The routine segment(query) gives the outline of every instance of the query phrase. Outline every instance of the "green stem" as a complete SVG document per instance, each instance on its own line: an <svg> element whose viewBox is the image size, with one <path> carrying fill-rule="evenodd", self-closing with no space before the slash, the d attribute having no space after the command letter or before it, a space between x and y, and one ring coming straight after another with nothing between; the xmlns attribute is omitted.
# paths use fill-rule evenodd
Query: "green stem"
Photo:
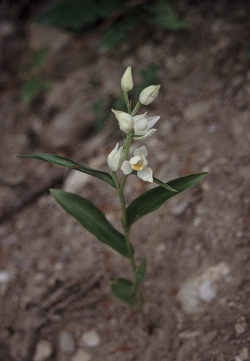
<svg viewBox="0 0 250 361"><path fill-rule="evenodd" d="M132 116L136 115L136 114L138 111L140 107L141 103L138 101L136 105L131 114Z"/></svg>
<svg viewBox="0 0 250 361"><path fill-rule="evenodd" d="M131 102L128 97L128 93L125 91L123 91L123 98L125 103L127 107L128 114L131 114Z"/></svg>
<svg viewBox="0 0 250 361"><path fill-rule="evenodd" d="M131 142L134 134L134 130L132 130L127 134L124 146L124 160L127 160L129 153Z"/></svg>

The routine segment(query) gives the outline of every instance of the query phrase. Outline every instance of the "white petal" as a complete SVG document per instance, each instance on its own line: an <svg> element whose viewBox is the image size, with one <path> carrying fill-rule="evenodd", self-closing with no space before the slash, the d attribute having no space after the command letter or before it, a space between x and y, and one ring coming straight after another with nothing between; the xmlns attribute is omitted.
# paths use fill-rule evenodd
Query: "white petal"
<svg viewBox="0 0 250 361"><path fill-rule="evenodd" d="M141 158L138 154L137 156L132 157L129 162L131 164L135 164L139 162Z"/></svg>
<svg viewBox="0 0 250 361"><path fill-rule="evenodd" d="M148 163L147 159L145 158L147 157L141 156L141 160L143 163L144 168Z"/></svg>
<svg viewBox="0 0 250 361"><path fill-rule="evenodd" d="M160 118L160 116L156 116L154 117L148 117L147 129L149 129L153 127Z"/></svg>
<svg viewBox="0 0 250 361"><path fill-rule="evenodd" d="M134 116L134 118L134 126L135 134L137 134L137 132L145 131L147 128L148 122L146 117L141 117L141 118L137 120L136 121Z"/></svg>
<svg viewBox="0 0 250 361"><path fill-rule="evenodd" d="M147 111L146 113L138 115L136 115L133 117L135 122L141 119L142 118L146 117L147 115Z"/></svg>
<svg viewBox="0 0 250 361"><path fill-rule="evenodd" d="M137 156L137 155L147 157L148 153L145 146L144 146L140 147L141 148L135 150L134 155Z"/></svg>
<svg viewBox="0 0 250 361"><path fill-rule="evenodd" d="M152 176L153 174L152 169L148 167L143 168L140 172L139 170L137 173L138 177L144 180L144 181L153 182L153 176Z"/></svg>
<svg viewBox="0 0 250 361"><path fill-rule="evenodd" d="M108 164L110 169L114 172L120 169L122 163L124 159L124 152L123 147L120 147L118 150L118 142L113 150L112 150L107 159Z"/></svg>
<svg viewBox="0 0 250 361"><path fill-rule="evenodd" d="M126 175L131 173L132 171L132 169L129 161L125 160L127 161L124 161L121 167L121 171L122 170L125 175L126 173Z"/></svg>
<svg viewBox="0 0 250 361"><path fill-rule="evenodd" d="M151 129L148 131L141 132L136 134L133 138L137 140L145 139L152 136L157 130L158 129Z"/></svg>

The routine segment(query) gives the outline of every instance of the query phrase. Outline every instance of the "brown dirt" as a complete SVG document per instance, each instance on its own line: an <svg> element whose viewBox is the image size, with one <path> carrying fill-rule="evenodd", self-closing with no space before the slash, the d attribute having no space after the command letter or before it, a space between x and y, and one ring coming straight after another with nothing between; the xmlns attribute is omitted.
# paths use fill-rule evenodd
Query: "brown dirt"
<svg viewBox="0 0 250 361"><path fill-rule="evenodd" d="M142 29L136 41L102 53L94 42L88 47L74 51L74 45L82 41L72 37L72 44L53 55L54 63L45 72L55 85L48 94L40 97L28 106L20 102L19 93L21 78L20 67L28 64L31 54L27 41L29 31L26 25L18 24L14 33L3 39L2 52L0 125L1 129L0 224L0 270L7 271L10 278L6 290L0 287L0 360L28 361L33 359L37 342L45 338L52 346L53 352L48 360L70 361L74 355L63 352L59 346L59 333L65 329L73 335L77 349L82 348L92 360L181 361L237 361L250 359L250 232L249 228L250 208L249 187L250 167L249 144L250 140L249 107L250 85L249 61L244 54L249 38L249 5L245 2L235 4L225 3L223 8L204 2L191 4L182 11L192 27L188 32L172 33L157 29ZM132 65L135 82L139 82L139 70L152 64L158 65L161 94L148 110L149 115L161 115L156 135L144 142L149 151L149 163L157 177L165 181L192 173L209 170L209 174L201 184L170 200L155 213L142 218L132 229L132 238L138 260L147 257L148 268L143 287L147 312L156 324L150 336L144 328L139 315L113 298L107 285L114 276L131 276L128 263L110 249L99 243L74 220L55 204L48 192L49 187L63 187L69 173L40 161L16 159L17 154L52 152L67 156L108 172L106 157L116 142L120 140L120 133L114 130L112 116L106 124L103 135L94 133L92 125L94 117L90 110L94 100L106 95L109 103L119 95L119 80L127 65ZM224 261L230 267L230 276L221 282L214 299L192 314L186 314L175 298L184 280ZM119 204L114 191L100 181L84 178L84 185L78 189L78 193L91 200L105 212L108 218L116 227L120 228ZM150 186L134 178L128 185L126 195L128 203ZM81 334L93 329L99 334L101 342L95 349L80 345ZM68 118L72 117L72 127L62 122L62 129L55 126L56 118L67 111ZM236 331L240 320L244 323L243 332Z"/></svg>

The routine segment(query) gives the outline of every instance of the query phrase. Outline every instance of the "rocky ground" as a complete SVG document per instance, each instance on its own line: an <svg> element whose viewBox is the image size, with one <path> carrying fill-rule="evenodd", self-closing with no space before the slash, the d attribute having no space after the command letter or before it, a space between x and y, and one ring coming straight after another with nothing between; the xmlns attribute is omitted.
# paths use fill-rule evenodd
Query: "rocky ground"
<svg viewBox="0 0 250 361"><path fill-rule="evenodd" d="M31 361L55 360L66 361L152 361L235 361L250 360L250 232L249 228L250 208L249 188L250 166L249 144L250 140L249 116L250 79L249 60L245 54L249 39L249 6L246 2L211 4L193 2L182 11L191 26L188 31L172 33L154 28L140 30L137 38L114 49L101 52L94 40L89 44L86 39L56 31L50 32L33 24L32 19L15 23L9 14L0 28L2 43L1 91L0 125L1 129L0 224L0 361ZM205 171L210 172L202 183L171 199L155 213L144 217L133 226L132 235L137 260L147 257L148 269L143 286L147 312L156 326L147 332L139 315L112 297L108 284L115 275L130 277L127 261L97 241L55 203L47 190L52 187L61 188L83 195L103 210L110 221L120 230L119 204L114 191L98 180L38 161L19 159L15 155L45 152L60 154L102 170L108 171L106 160L108 154L121 137L111 113L101 132L96 131L95 123L96 115L92 110L92 103L104 96L108 104L120 96L120 78L128 65L132 66L136 84L140 83L139 70L148 68L152 64L157 65L161 92L156 101L147 108L149 115L161 115L156 135L142 142L149 150L148 160L157 178L167 181L177 177ZM19 92L23 77L20 69L28 64L33 50L45 45L51 48L51 58L44 72L53 84L52 89L29 104L21 102ZM129 182L126 193L128 203L151 186L133 177Z"/></svg>

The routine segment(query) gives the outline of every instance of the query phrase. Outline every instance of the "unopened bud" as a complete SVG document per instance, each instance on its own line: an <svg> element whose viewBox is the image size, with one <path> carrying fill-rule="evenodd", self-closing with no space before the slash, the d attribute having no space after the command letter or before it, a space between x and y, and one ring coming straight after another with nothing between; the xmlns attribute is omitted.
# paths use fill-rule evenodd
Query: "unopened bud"
<svg viewBox="0 0 250 361"><path fill-rule="evenodd" d="M116 119L117 119L121 130L125 133L129 133L134 127L134 120L132 116L127 113L121 111L117 111L112 109L112 111L115 115Z"/></svg>
<svg viewBox="0 0 250 361"><path fill-rule="evenodd" d="M124 91L128 92L129 91L133 88L133 82L132 77L131 68L132 67L128 66L122 77L121 82L121 86L123 90Z"/></svg>
<svg viewBox="0 0 250 361"><path fill-rule="evenodd" d="M122 164L124 160L124 151L123 147L120 147L118 150L118 142L115 147L108 156L107 160L109 167L111 170L111 171L115 172L120 169Z"/></svg>
<svg viewBox="0 0 250 361"><path fill-rule="evenodd" d="M151 85L143 90L140 94L139 98L139 102L144 105L147 105L154 101L155 99L158 95L160 87L160 85L154 86L155 85Z"/></svg>

